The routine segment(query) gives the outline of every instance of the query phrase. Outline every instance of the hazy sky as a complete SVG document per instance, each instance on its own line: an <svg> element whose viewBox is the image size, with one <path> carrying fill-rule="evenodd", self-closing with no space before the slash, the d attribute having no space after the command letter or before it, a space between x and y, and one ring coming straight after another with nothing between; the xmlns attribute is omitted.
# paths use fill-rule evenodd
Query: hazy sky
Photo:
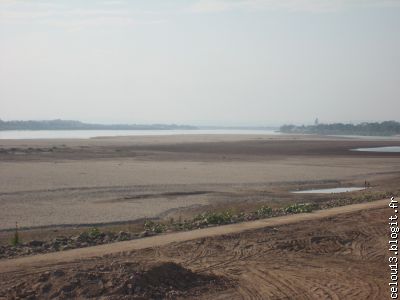
<svg viewBox="0 0 400 300"><path fill-rule="evenodd" d="M321 122L379 120L400 120L400 0L175 0L130 0L0 0L0 118L5 120L16 119L77 119L90 122L147 123L172 123L230 125L270 125L291 122L310 123L318 116Z"/></svg>

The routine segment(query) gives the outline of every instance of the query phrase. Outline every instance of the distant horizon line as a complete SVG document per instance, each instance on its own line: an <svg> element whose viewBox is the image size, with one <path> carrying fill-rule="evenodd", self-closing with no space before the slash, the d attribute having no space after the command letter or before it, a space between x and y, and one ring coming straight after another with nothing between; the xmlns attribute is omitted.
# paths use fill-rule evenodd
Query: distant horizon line
<svg viewBox="0 0 400 300"><path fill-rule="evenodd" d="M306 126L314 124L314 122L280 122L279 126L275 123L274 125L259 124L259 125L242 124L242 125L237 124L233 125L219 125L211 124L195 125L186 123L164 122L166 123L158 122L128 123L118 122L107 122L109 123L101 122L83 121L79 120L69 119L53 118L55 119L11 119L7 120L0 118L0 123L3 122L54 122L58 121L65 122L73 122L78 123L83 125L98 126L161 126L192 127L192 129L276 129L281 127L285 125ZM396 120L360 120L358 121L352 121L342 122L338 121L332 122L323 122L321 121L317 124L350 124L355 125L365 123L379 123L391 121L400 122Z"/></svg>
<svg viewBox="0 0 400 300"><path fill-rule="evenodd" d="M182 129L186 130L213 129L279 129L280 126L254 125L253 126L247 125L234 125L230 126L224 125L219 126L217 125L194 125L171 123L110 123L88 122L78 120L56 119L26 120L6 120L0 119L0 130L23 130L27 129L40 130L116 130L163 129Z"/></svg>

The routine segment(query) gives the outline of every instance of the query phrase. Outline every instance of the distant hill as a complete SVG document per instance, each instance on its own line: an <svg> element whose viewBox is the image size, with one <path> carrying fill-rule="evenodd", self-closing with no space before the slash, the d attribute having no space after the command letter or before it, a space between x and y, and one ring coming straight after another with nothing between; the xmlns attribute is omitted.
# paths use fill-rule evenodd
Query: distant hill
<svg viewBox="0 0 400 300"><path fill-rule="evenodd" d="M149 125L131 124L114 124L110 125L98 124L92 124L84 123L79 121L63 120L33 121L4 121L0 120L0 130L69 130L170 130L185 129L183 130L197 129L196 127L187 125L165 124L153 124Z"/></svg>
<svg viewBox="0 0 400 300"><path fill-rule="evenodd" d="M361 123L356 125L352 124L335 123L331 124L321 124L305 126L285 125L280 127L280 131L284 133L316 134L327 135L352 135L375 136L385 136L400 135L400 123L395 121L385 121L380 123L376 122L372 123Z"/></svg>

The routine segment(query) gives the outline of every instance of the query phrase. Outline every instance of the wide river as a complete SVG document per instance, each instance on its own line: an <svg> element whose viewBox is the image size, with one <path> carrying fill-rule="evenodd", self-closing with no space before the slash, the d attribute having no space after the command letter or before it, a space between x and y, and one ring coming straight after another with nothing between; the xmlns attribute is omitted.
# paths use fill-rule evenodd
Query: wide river
<svg viewBox="0 0 400 300"><path fill-rule="evenodd" d="M85 139L97 137L124 136L148 136L171 135L183 135L181 134L190 135L215 134L243 134L248 135L252 134L259 135L266 135L279 134L281 133L273 130L249 130L245 129L241 130L232 129L232 130L227 129L219 130L205 130L196 129L192 130L41 130L21 131L17 130L11 131L0 131L0 139Z"/></svg>

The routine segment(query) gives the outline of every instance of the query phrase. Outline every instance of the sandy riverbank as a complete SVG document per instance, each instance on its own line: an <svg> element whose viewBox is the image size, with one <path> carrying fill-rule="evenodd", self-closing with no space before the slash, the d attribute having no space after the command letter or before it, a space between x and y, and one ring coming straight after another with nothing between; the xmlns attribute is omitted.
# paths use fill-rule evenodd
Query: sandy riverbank
<svg viewBox="0 0 400 300"><path fill-rule="evenodd" d="M370 146L400 145L400 142L356 140L310 136L164 136L160 137L132 137L102 138L86 140L50 140L0 141L0 204L0 229L13 228L17 221L21 227L48 226L53 225L107 223L178 214L225 205L246 205L282 200L301 200L303 196L293 196L287 191L310 186L327 186L362 184L365 179L372 181L374 189L381 190L392 186L400 171L400 153L355 153L348 149Z"/></svg>

